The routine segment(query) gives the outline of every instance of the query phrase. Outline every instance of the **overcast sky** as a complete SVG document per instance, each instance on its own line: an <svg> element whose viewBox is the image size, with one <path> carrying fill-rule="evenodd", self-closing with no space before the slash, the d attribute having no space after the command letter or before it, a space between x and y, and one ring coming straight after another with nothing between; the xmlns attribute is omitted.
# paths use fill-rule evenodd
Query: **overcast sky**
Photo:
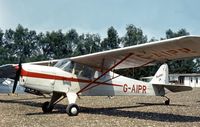
<svg viewBox="0 0 200 127"><path fill-rule="evenodd" d="M144 33L149 38L154 37L158 39L165 36L165 31L170 28L175 31L184 28L189 32L194 35L200 35L200 0L0 0L0 28L4 30L10 28L15 29L18 24L20 24L27 28L41 32L56 30L61 29L65 32L72 28L76 29L80 33L99 33L101 37L105 37L108 27L113 26L118 32L119 36L123 36L126 32L125 29L128 24L132 24L142 29Z"/></svg>

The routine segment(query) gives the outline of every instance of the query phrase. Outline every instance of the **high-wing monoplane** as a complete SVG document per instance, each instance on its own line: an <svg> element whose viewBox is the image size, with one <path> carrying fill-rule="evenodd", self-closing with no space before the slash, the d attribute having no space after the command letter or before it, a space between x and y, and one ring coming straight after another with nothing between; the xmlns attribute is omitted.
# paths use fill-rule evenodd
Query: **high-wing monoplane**
<svg viewBox="0 0 200 127"><path fill-rule="evenodd" d="M200 56L200 37L196 36L184 36L181 37L170 39L154 42L132 46L85 55L57 60L28 63L10 64L0 66L0 77L14 79L13 92L14 93L18 83L26 88L36 90L45 93L52 94L51 100L48 102L44 102L42 109L44 113L48 113L52 111L55 104L66 97L68 100L68 105L66 109L69 116L77 116L80 110L76 102L77 97L81 96L106 96L129 95L161 96L168 98L165 102L166 106L170 103L170 99L165 96L165 89L174 92L178 92L192 90L192 88L188 86L170 84L168 78L168 65L164 64L160 67L153 78L149 83L133 79L114 73L113 70L119 69L140 67L141 66L148 66L161 62L165 63L167 61L177 59L182 59ZM46 66L50 62L57 63L53 66Z"/></svg>

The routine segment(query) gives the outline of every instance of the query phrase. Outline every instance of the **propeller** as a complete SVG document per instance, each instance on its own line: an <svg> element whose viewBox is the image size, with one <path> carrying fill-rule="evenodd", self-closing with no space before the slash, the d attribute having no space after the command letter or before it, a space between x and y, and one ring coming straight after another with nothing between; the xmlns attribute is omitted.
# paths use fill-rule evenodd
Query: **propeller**
<svg viewBox="0 0 200 127"><path fill-rule="evenodd" d="M16 93L15 92L17 85L17 84L19 80L22 68L21 57L18 65L18 68L16 72L16 75L14 79L14 83L12 91L12 93Z"/></svg>

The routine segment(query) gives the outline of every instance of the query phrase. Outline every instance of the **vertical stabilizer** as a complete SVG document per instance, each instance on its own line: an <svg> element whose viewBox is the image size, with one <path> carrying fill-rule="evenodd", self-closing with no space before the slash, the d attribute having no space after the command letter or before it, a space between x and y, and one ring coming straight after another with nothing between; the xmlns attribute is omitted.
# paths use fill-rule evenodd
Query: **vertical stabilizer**
<svg viewBox="0 0 200 127"><path fill-rule="evenodd" d="M150 83L155 84L169 84L168 73L168 65L166 64L161 65L160 67L154 76Z"/></svg>

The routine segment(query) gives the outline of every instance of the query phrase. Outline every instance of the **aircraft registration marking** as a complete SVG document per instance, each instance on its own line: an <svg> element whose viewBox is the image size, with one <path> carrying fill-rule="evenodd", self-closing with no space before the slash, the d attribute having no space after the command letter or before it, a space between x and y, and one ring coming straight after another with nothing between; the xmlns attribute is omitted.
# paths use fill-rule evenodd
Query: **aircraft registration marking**
<svg viewBox="0 0 200 127"><path fill-rule="evenodd" d="M194 54L198 52L192 50L188 48L180 48L178 49L174 49L162 51L153 51L153 50L148 53L144 52L137 53L133 53L133 55L139 58L146 59L162 58L163 57L171 57L184 54Z"/></svg>
<svg viewBox="0 0 200 127"><path fill-rule="evenodd" d="M128 93L126 92L137 93L141 93L146 94L147 86L145 85L137 85L133 84L132 86L127 86L129 85L125 84L123 86L123 92Z"/></svg>

